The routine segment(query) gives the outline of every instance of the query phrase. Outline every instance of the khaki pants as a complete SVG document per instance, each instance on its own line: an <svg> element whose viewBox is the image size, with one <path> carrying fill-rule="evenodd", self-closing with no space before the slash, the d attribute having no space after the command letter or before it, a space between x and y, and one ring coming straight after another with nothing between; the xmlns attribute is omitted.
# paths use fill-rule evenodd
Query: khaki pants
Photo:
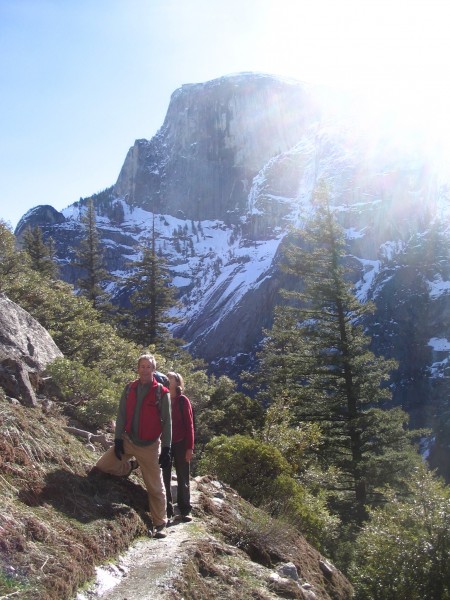
<svg viewBox="0 0 450 600"><path fill-rule="evenodd" d="M167 523L166 506L166 495L163 480L162 472L158 462L160 451L160 440L148 446L136 446L129 438L124 436L124 449L125 453L119 461L114 453L114 447L109 448L96 464L97 469L109 474L119 476L127 476L130 472L130 465L128 461L133 457L138 461L147 491L148 495L149 507L150 513L154 527Z"/></svg>

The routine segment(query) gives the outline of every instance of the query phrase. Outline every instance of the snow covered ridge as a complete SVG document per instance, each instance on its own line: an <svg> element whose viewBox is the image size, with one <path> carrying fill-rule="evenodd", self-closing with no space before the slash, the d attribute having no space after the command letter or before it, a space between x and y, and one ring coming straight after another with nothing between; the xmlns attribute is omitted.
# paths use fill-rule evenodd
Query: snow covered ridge
<svg viewBox="0 0 450 600"><path fill-rule="evenodd" d="M273 228L270 239L249 241L238 227L230 226L219 220L208 220L196 222L167 215L154 214L139 207L131 208L123 198L114 200L121 203L124 217L120 225L112 223L108 217L99 215L97 221L103 245L111 251L126 254L127 261L131 263L141 258L139 245L146 241L154 223L157 249L167 260L172 273L173 285L179 289L181 307L173 313L185 323L192 323L206 312L214 314L214 319L202 335L213 332L221 318L236 309L245 295L255 290L271 276L275 256L287 232L283 227ZM405 240L391 240L380 245L377 260L354 256L361 266L359 280L355 282L355 291L361 302L376 298L392 274L386 279L383 269L405 250ZM259 212L255 205L263 195L267 198L268 180L261 171L255 179L249 195L248 213L241 218L244 225ZM294 214L290 220L298 223L301 217L306 218L312 210L309 193L305 204L298 198L289 198ZM66 221L61 227L70 229L79 227L83 208L72 206L62 211ZM450 281L443 280L441 275L437 275L435 280L428 283L431 300L450 291ZM351 226L345 230L349 243L364 241L370 233L370 226L357 227ZM337 214L354 213L355 207L366 212L370 202L336 206ZM117 234L131 233L133 243L127 246L121 241L117 241ZM113 270L112 274L119 278L128 275L131 267L129 263L127 268ZM269 201L285 203L286 197L275 198L272 194ZM373 204L378 205L380 200L375 197Z"/></svg>
<svg viewBox="0 0 450 600"><path fill-rule="evenodd" d="M242 235L218 220L212 221L208 220L196 223L168 215L156 215L141 208L132 208L121 198L124 214L124 219L120 226L114 225L106 216L99 216L96 220L103 246L119 252L124 252L124 246L109 236L118 232L133 231L134 247L130 246L127 257L130 262L140 260L142 256L139 246L147 241L154 219L156 238L156 248L168 261L173 278L171 283L181 291L181 308L174 311L174 315L183 320L192 319L207 309L215 311L219 319L221 313L228 313L238 304L244 294L258 287L270 271L273 259L285 234L272 239L250 244L243 239ZM64 228L80 227L80 217L86 208L70 207L62 211L67 220L64 224ZM118 278L128 276L131 266L126 269L112 271L112 275Z"/></svg>

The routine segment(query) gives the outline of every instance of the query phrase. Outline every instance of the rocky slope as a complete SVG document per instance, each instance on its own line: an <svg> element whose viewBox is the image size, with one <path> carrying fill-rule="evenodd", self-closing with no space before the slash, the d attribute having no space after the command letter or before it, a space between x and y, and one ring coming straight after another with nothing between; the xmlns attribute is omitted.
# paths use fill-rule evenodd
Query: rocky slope
<svg viewBox="0 0 450 600"><path fill-rule="evenodd" d="M99 598L106 600L162 600L182 598L208 599L215 598L258 598L262 600L275 600L279 598L296 598L306 600L350 600L353 595L352 587L343 575L325 558L307 543L301 535L271 520L242 501L234 490L210 477L197 477L192 483L192 498L195 517L193 523L185 524L176 521L167 528L168 536L163 540L140 539L114 562L97 569L96 581L87 590L78 593L77 600L92 600Z"/></svg>

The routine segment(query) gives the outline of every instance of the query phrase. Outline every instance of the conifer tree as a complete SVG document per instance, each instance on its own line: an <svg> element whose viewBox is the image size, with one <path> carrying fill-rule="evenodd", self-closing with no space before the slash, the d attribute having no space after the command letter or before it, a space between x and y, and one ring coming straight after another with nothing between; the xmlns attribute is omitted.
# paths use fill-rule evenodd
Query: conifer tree
<svg viewBox="0 0 450 600"><path fill-rule="evenodd" d="M51 278L55 277L57 273L57 267L54 261L54 249L53 240L48 244L45 243L43 237L41 228L37 226L33 227L28 227L24 233L23 240L23 247L30 257L31 263L31 267L42 274Z"/></svg>
<svg viewBox="0 0 450 600"><path fill-rule="evenodd" d="M4 220L0 219L0 292L8 292L9 285L19 278L24 268L29 262L29 256L24 252L19 252L16 248L16 239L11 229Z"/></svg>
<svg viewBox="0 0 450 600"><path fill-rule="evenodd" d="M339 484L334 491L335 507L343 518L362 521L366 514L366 505L375 503L378 498L376 488L388 484L399 486L417 462L416 454L412 448L406 428L407 415L399 409L384 411L376 406L387 402L391 395L386 383L396 365L394 361L375 356L369 349L370 338L363 333L363 318L372 308L370 304L361 305L353 293L348 270L344 264L345 244L343 233L332 212L325 186L320 184L314 196L315 214L302 232L297 232L302 243L290 245L286 251L285 271L301 281L301 291L283 291L286 304L277 308L273 325L260 356L260 373L271 373L264 393L282 408L289 405L292 425L313 422L320 424L324 442L318 454L318 460L323 468L336 468L340 471Z"/></svg>
<svg viewBox="0 0 450 600"><path fill-rule="evenodd" d="M132 292L130 296L131 310L125 312L124 325L127 337L143 347L156 344L160 350L162 346L167 347L170 343L171 337L167 326L177 320L168 311L176 305L175 293L176 289L171 284L171 277L164 258L157 255L155 229L153 224L152 237L143 244L141 261L134 263L134 272L126 281L126 285Z"/></svg>
<svg viewBox="0 0 450 600"><path fill-rule="evenodd" d="M94 205L91 198L87 204L87 212L80 217L84 228L84 235L77 253L78 260L75 264L83 270L84 276L78 280L78 286L82 294L90 300L93 307L102 311L110 312L111 306L109 299L109 295L103 290L106 283L110 278L109 274L103 266L103 256L96 224L96 217Z"/></svg>

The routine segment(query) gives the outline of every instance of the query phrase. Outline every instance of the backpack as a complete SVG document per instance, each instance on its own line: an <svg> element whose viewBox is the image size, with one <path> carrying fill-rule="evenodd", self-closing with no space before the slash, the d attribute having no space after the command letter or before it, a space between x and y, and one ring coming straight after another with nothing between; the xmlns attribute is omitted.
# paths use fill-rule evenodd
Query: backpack
<svg viewBox="0 0 450 600"><path fill-rule="evenodd" d="M168 377L164 374L158 371L154 371L154 376L158 383L162 384L166 387L168 388L169 386L169 381Z"/></svg>

